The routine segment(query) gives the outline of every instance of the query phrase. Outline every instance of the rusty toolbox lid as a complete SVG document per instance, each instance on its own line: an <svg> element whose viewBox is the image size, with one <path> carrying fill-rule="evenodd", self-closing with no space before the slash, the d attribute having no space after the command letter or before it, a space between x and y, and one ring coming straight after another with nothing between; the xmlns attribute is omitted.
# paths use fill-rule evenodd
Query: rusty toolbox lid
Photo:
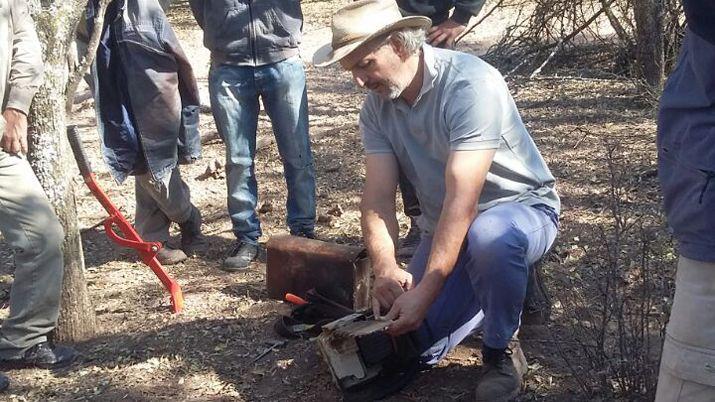
<svg viewBox="0 0 715 402"><path fill-rule="evenodd" d="M318 258L329 260L355 261L367 258L367 251L361 247L327 242L290 235L278 235L272 237L267 241L266 246L268 253L272 251L290 253L308 254Z"/></svg>

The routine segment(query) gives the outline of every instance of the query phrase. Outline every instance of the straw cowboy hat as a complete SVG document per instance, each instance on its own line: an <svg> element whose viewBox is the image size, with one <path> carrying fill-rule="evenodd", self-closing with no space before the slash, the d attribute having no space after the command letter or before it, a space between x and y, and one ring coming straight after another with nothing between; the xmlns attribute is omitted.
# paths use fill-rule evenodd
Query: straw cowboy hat
<svg viewBox="0 0 715 402"><path fill-rule="evenodd" d="M342 59L358 49L362 45L389 32L403 28L421 28L428 29L432 22L428 17L418 16L402 17L399 8L394 0L363 0L351 3L337 11L332 20L332 42L325 45L316 51L313 57L313 63L317 66L326 66Z"/></svg>

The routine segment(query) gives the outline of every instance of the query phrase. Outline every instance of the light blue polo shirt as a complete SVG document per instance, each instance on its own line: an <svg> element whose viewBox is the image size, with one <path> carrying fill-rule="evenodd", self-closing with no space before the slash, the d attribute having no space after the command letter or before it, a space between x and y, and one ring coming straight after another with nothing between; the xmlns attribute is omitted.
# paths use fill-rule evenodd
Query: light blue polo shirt
<svg viewBox="0 0 715 402"><path fill-rule="evenodd" d="M445 167L450 151L496 149L494 160L487 175L478 204L479 211L483 211L501 203L513 201L531 205L544 204L559 212L560 202L554 187L555 180L524 125L502 76L496 69L477 57L464 53L423 45L424 75L422 88L412 107L401 99L393 100L385 99L374 93L369 93L362 107L359 124L366 154L392 153L396 156L404 173L415 188L422 212L420 227L424 232L432 233L438 222L446 192L445 179Z"/></svg>

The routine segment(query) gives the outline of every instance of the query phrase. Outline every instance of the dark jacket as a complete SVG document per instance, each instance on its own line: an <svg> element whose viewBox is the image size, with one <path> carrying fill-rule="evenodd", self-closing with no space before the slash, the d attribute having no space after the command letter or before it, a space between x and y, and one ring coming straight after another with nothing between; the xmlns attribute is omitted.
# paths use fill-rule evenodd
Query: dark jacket
<svg viewBox="0 0 715 402"><path fill-rule="evenodd" d="M113 0L107 9L99 47L93 67L95 106L104 156L115 179L121 183L129 175L151 173L156 182L165 182L178 163L188 163L200 157L199 110L199 93L191 66L157 0ZM98 0L91 0L86 14L90 33Z"/></svg>
<svg viewBox="0 0 715 402"><path fill-rule="evenodd" d="M211 52L212 61L246 66L259 66L278 62L298 54L298 46L301 40L301 33L303 21L300 0L189 0L195 19L204 32L204 44Z"/></svg>
<svg viewBox="0 0 715 402"><path fill-rule="evenodd" d="M711 24L715 19L715 7L706 1L684 1L685 9L689 27L684 38L677 66L666 83L661 100L658 125L658 141L659 173L668 223L680 244L680 253L687 258L708 262L715 262L715 30Z"/></svg>
<svg viewBox="0 0 715 402"><path fill-rule="evenodd" d="M454 7L454 11L452 18L455 22L466 25L472 16L478 15L486 0L397 0L398 5L404 15L419 15L431 18L434 25L440 24L449 18L449 12Z"/></svg>

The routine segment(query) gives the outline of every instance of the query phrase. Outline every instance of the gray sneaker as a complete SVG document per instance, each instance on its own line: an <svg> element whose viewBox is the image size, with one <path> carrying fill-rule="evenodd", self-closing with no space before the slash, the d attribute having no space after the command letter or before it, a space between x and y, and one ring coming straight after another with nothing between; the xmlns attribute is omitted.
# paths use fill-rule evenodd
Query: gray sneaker
<svg viewBox="0 0 715 402"><path fill-rule="evenodd" d="M229 255L224 261L221 269L225 271L232 272L238 271L244 269L249 266L251 262L257 259L259 249L258 245L253 244L241 241L234 248Z"/></svg>
<svg viewBox="0 0 715 402"><path fill-rule="evenodd" d="M526 360L519 344L518 340L513 340L505 351L492 356L485 356L483 353L483 371L476 390L476 402L483 402L489 401L493 402L504 402L509 401L516 397L521 390L523 382L523 378L528 368Z"/></svg>

